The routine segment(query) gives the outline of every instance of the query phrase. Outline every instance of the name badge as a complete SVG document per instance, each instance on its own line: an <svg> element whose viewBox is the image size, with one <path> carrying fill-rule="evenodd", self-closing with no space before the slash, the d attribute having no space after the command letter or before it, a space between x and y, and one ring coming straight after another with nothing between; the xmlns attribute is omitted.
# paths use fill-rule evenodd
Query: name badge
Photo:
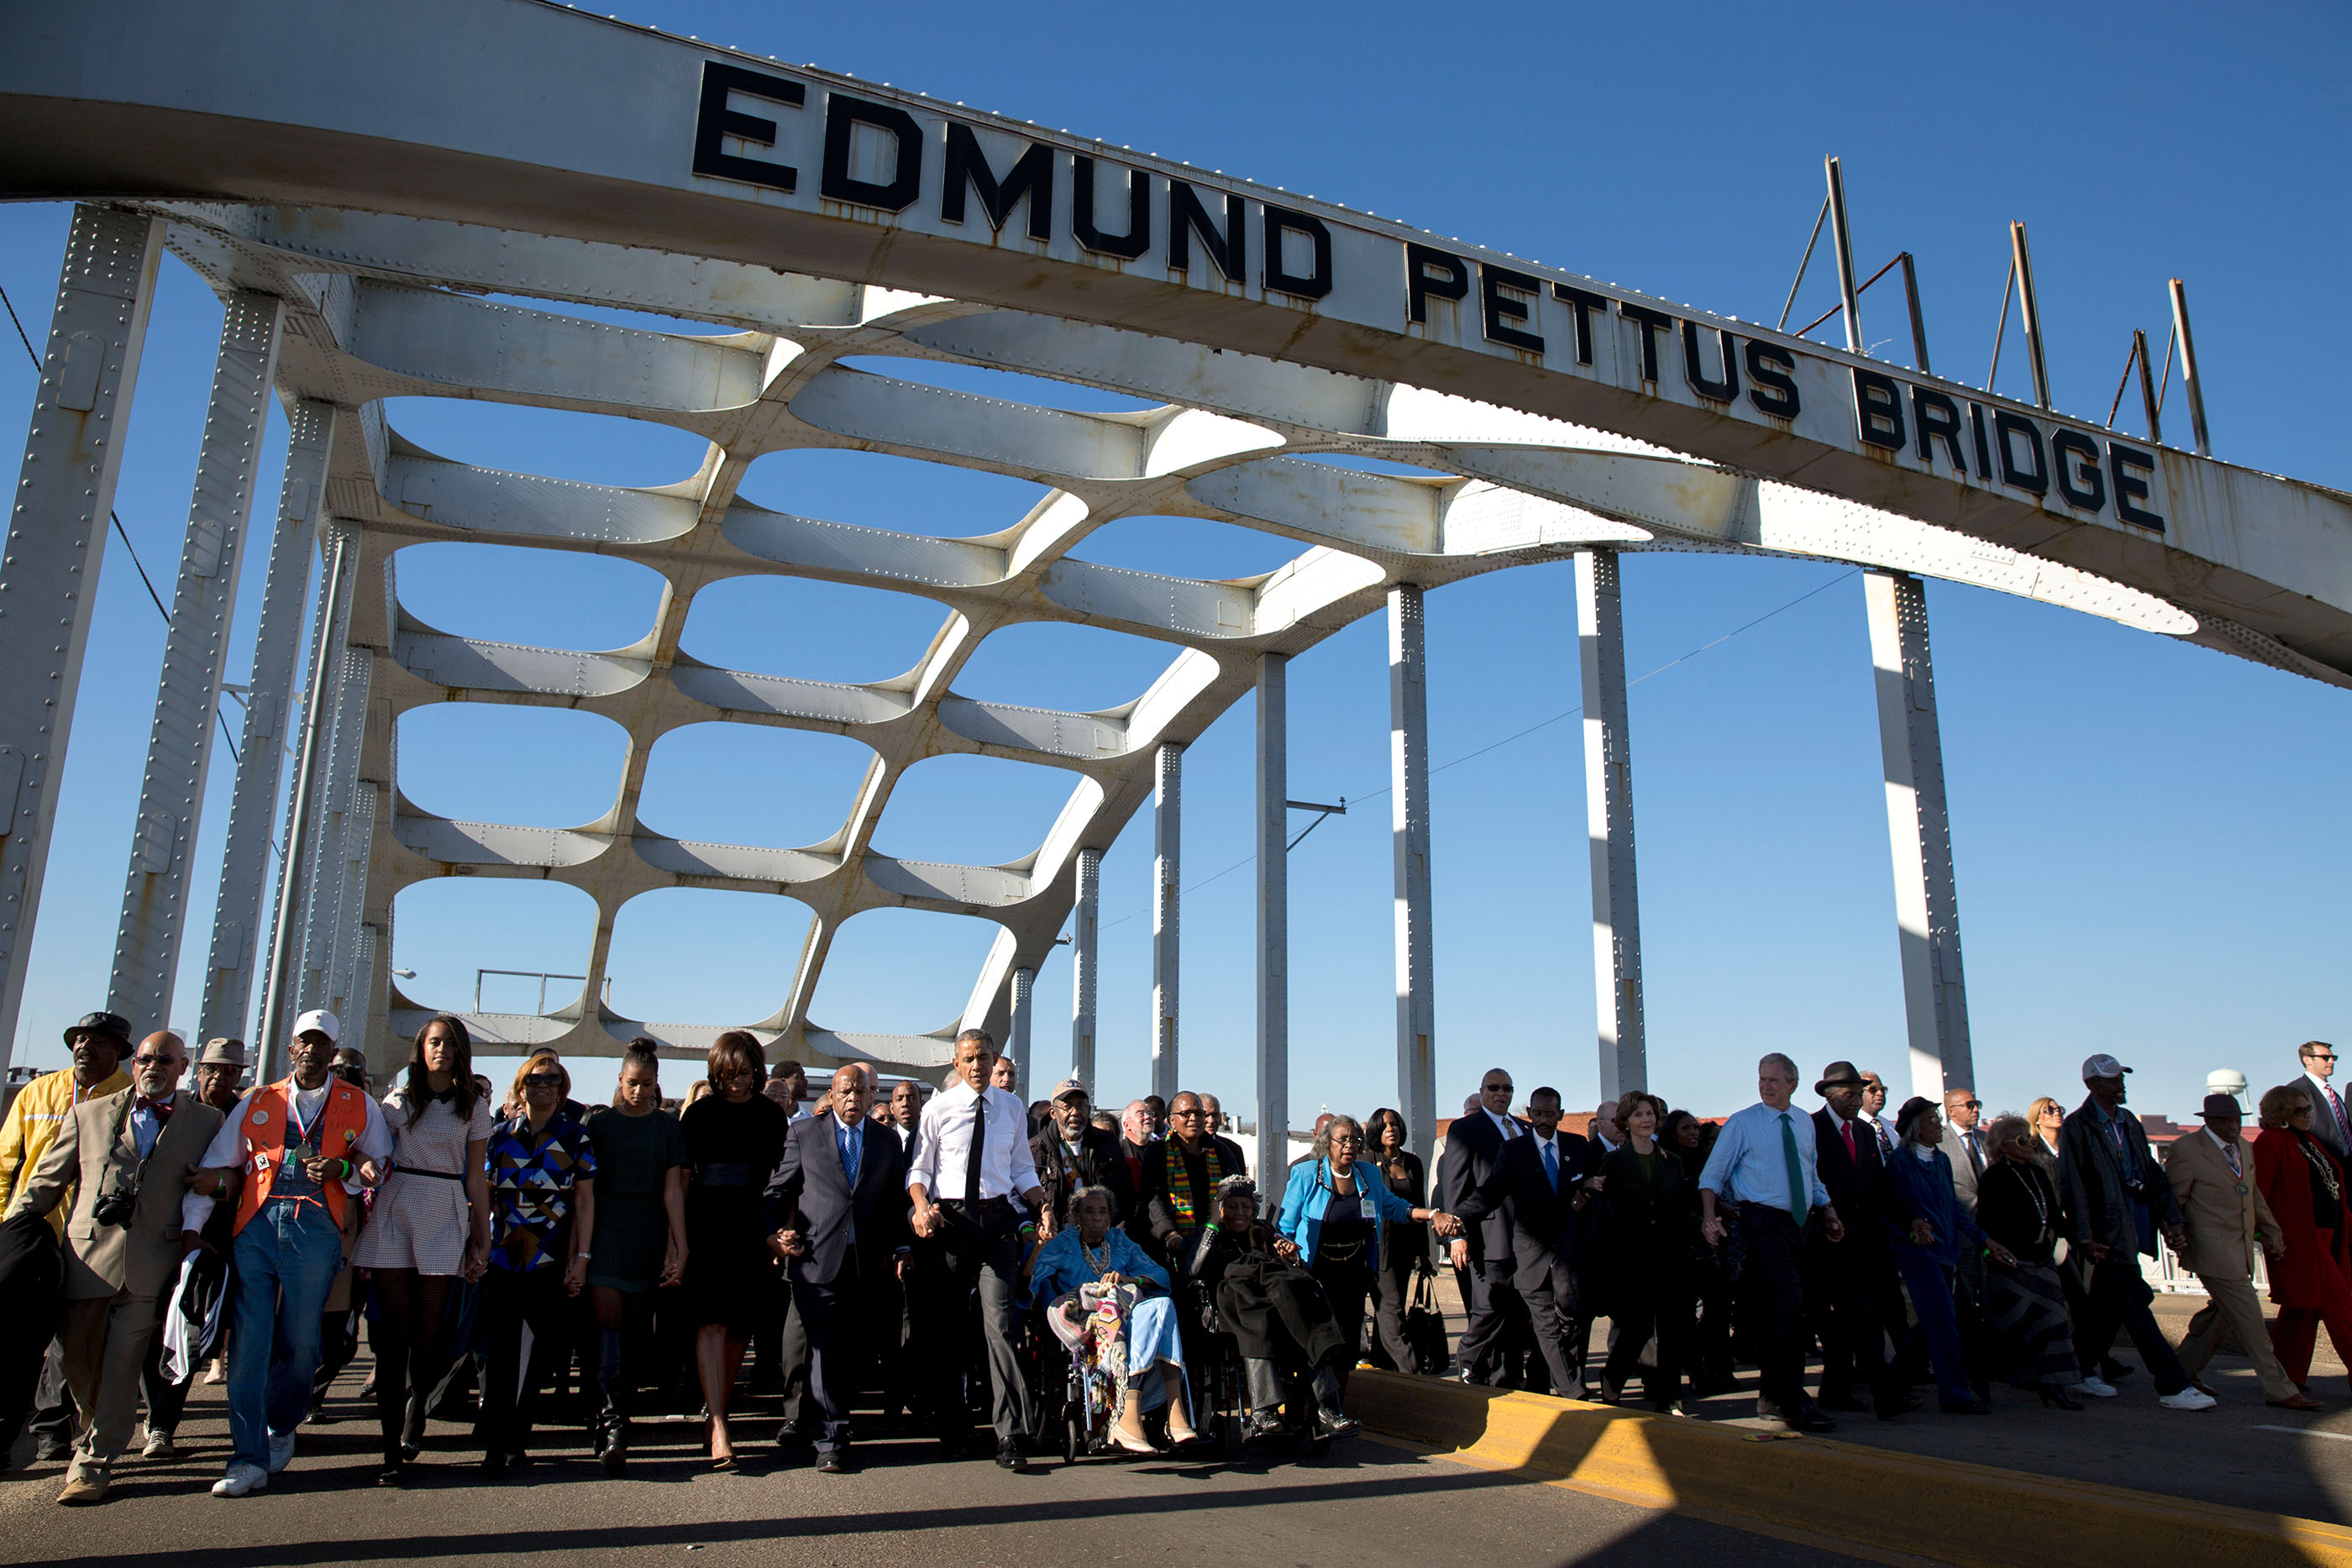
<svg viewBox="0 0 2352 1568"><path fill-rule="evenodd" d="M1375 1200L1369 1195L1360 1196L1360 1213L1361 1218L1367 1220L1374 1220L1378 1218L1378 1207Z"/></svg>

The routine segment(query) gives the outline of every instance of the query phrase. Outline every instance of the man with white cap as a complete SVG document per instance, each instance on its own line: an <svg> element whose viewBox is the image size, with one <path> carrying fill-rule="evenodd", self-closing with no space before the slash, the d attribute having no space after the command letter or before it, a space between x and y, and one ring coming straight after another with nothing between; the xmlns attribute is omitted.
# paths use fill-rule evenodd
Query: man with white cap
<svg viewBox="0 0 2352 1568"><path fill-rule="evenodd" d="M380 1108L365 1092L330 1072L341 1029L332 1014L311 1009L295 1019L287 1079L257 1086L240 1100L206 1152L202 1169L190 1174L185 1228L201 1230L219 1194L236 1188L230 1417L233 1455L214 1495L237 1498L259 1490L291 1459L297 1428L308 1410L320 1356L322 1308L342 1260L341 1236L347 1205L364 1185L379 1179L394 1144Z"/></svg>
<svg viewBox="0 0 2352 1568"><path fill-rule="evenodd" d="M2187 1237L2172 1186L2152 1154L2145 1130L2126 1104L2126 1068L2110 1054L2087 1057L2081 1069L2088 1096L2063 1122L2060 1138L2060 1162L2071 1231L2069 1247L2085 1272L2085 1312L2076 1326L2075 1343L2087 1392L2103 1397L2113 1395L2112 1379L2126 1370L2107 1354L2119 1330L2129 1333L2155 1383L2159 1403L2171 1409L2210 1409L2217 1401L2196 1389L2149 1309L2154 1296L2138 1270L2139 1255L2154 1256L2159 1228L2177 1255L2187 1253Z"/></svg>

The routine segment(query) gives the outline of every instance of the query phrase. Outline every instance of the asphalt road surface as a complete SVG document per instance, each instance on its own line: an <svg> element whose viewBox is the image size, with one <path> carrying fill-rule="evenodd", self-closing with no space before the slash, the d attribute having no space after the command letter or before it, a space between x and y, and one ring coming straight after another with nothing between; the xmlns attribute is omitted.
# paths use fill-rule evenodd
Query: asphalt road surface
<svg viewBox="0 0 2352 1568"><path fill-rule="evenodd" d="M57 1507L61 1466L20 1467L0 1481L0 1529L7 1562L108 1564L108 1568L293 1568L351 1564L674 1564L680 1568L786 1563L840 1568L953 1563L962 1568L1220 1563L1241 1568L1475 1563L1486 1568L1541 1564L1838 1563L1816 1544L1797 1543L1495 1474L1357 1437L1318 1457L1285 1453L1223 1463L1038 1460L1028 1476L1007 1475L984 1458L941 1463L929 1441L880 1440L861 1446L858 1474L824 1478L761 1440L773 1422L745 1422L737 1442L749 1462L738 1474L712 1474L694 1446L698 1426L676 1421L646 1427L626 1479L604 1478L574 1429L548 1434L552 1452L499 1483L483 1484L460 1427L439 1423L406 1489L377 1489L373 1426L354 1398L358 1367L339 1386L343 1422L305 1428L294 1464L262 1493L231 1501L207 1494L225 1460L226 1426L219 1388L198 1388L184 1422L178 1459L123 1462L112 1499L95 1509Z"/></svg>

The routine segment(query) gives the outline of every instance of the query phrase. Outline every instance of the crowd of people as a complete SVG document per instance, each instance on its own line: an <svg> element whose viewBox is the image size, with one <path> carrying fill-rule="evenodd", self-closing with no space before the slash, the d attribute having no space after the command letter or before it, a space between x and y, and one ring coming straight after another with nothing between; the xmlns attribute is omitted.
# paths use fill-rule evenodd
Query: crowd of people
<svg viewBox="0 0 2352 1568"><path fill-rule="evenodd" d="M380 1096L331 1014L296 1019L283 1077L242 1090L243 1046L214 1040L193 1063L180 1037L93 1012L65 1031L73 1063L25 1087L0 1123L0 1458L30 1420L40 1458L70 1459L60 1503L101 1501L144 1416L143 1456L167 1458L193 1382L226 1381L232 1453L214 1494L247 1496L284 1468L365 1333L385 1485L400 1486L467 1377L486 1477L526 1465L551 1389L577 1372L592 1449L606 1474L626 1474L637 1406L649 1390L698 1394L707 1463L738 1467L732 1423L748 1359L784 1397L783 1439L828 1474L853 1468L852 1405L870 1399L961 1455L983 1412L998 1464L1016 1472L1055 1422L1090 1448L1147 1454L1189 1447L1223 1409L1247 1440L1346 1436L1349 1375L1359 1364L1622 1403L1633 1385L1662 1414L1733 1388L1736 1359L1757 1365L1759 1414L1799 1431L1832 1430L1836 1411L1903 1416L1930 1386L1943 1412L1981 1416L2000 1382L2071 1410L2136 1372L2111 1354L2127 1333L2165 1407L2210 1407L2200 1373L2226 1342L2249 1354L2271 1404L2305 1410L2316 1329L2352 1354L2352 1232L2345 1175L2352 1134L2325 1043L2302 1048L2303 1076L2260 1097L2261 1137L2244 1140L2238 1102L2218 1094L2160 1165L2126 1097L2126 1068L2105 1054L2084 1062L2084 1100L1990 1119L1966 1087L1887 1111L1883 1080L1833 1061L1798 1110L1799 1071L1780 1053L1759 1063L1759 1103L1716 1124L1634 1091L1568 1130L1559 1092L1488 1071L1427 1167L1398 1111L1320 1117L1305 1156L1254 1178L1214 1097L1188 1092L1100 1110L1076 1079L1024 1106L1013 1066L979 1029L959 1035L944 1089L843 1064L812 1100L803 1071L737 1030L711 1042L701 1078L667 1101L655 1041L629 1042L609 1105L584 1107L556 1052L533 1051L503 1090L475 1071L466 1024L439 1014L419 1030L397 1082ZM2163 1237L2210 1296L2179 1347L2158 1326L2139 1263ZM1451 1348L1426 1285L1450 1264L1467 1321ZM2259 1249L2279 1318L2268 1324L2252 1285ZM1588 1375L1594 1324L1610 1325L1597 1390Z"/></svg>

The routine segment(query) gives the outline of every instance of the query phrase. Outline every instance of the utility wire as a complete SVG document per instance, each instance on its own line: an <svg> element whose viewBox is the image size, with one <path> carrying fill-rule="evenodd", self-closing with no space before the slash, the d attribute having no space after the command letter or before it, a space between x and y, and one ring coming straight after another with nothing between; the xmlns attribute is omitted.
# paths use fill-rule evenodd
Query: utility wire
<svg viewBox="0 0 2352 1568"><path fill-rule="evenodd" d="M110 509L110 516L115 533L121 542L144 586L168 629L171 616L121 521L118 512ZM5 287L0 287L0 307L4 307L38 376L41 367L41 360L11 301L6 297ZM216 709L216 717L234 762L241 767L241 758L224 716Z"/></svg>
<svg viewBox="0 0 2352 1568"><path fill-rule="evenodd" d="M1628 682L1629 688L1671 670L1791 610L1861 573L1858 567L1838 576L1703 643ZM1581 714L1580 704L1430 769L1432 778ZM1187 896L1255 862L1254 853L1181 890ZM1139 910L1097 926L1100 932L1141 917L1150 911ZM1366 802L1390 795L1394 786L1387 786L1359 799Z"/></svg>

